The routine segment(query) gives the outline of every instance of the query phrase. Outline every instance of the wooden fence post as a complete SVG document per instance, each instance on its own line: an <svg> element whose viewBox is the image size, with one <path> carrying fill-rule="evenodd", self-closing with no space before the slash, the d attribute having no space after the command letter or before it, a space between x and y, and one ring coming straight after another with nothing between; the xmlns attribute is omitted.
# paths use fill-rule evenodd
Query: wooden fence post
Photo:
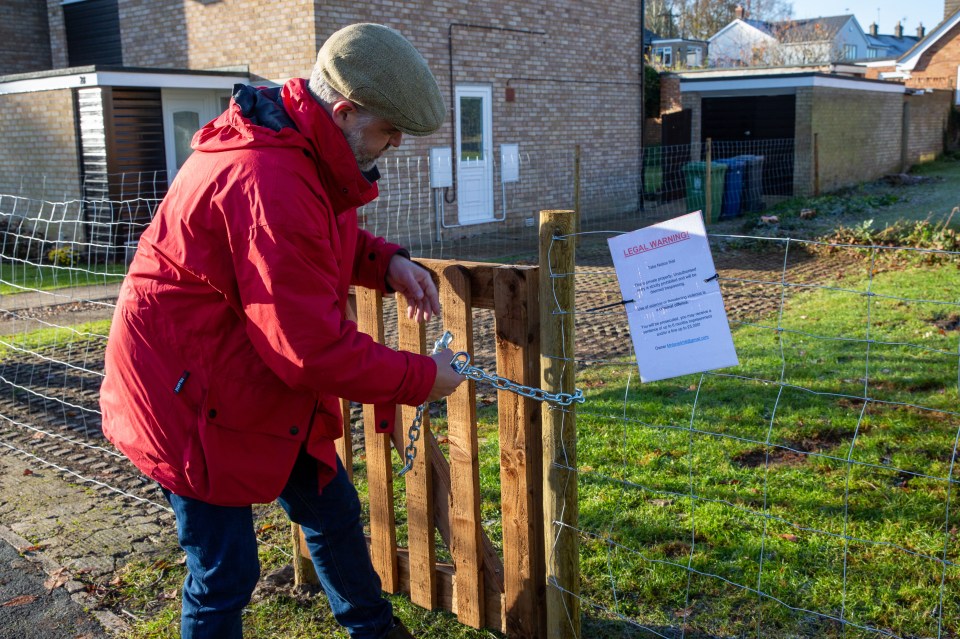
<svg viewBox="0 0 960 639"><path fill-rule="evenodd" d="M578 492L576 468L576 428L574 407L560 408L547 405L542 410L544 536L545 541L547 634L552 639L576 639L580 637L579 539L576 530L578 519ZM540 267L541 387L549 393L572 392L574 387L574 290L575 242L572 234L575 221L573 211L546 210L540 212Z"/></svg>
<svg viewBox="0 0 960 639"><path fill-rule="evenodd" d="M706 224L712 223L712 168L712 138L706 138L705 163L705 218Z"/></svg>

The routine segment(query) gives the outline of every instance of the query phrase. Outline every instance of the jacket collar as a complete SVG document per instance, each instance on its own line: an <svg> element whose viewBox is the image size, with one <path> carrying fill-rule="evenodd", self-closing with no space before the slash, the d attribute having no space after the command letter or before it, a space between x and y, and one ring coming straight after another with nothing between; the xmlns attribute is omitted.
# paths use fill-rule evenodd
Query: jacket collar
<svg viewBox="0 0 960 639"><path fill-rule="evenodd" d="M378 196L378 186L361 172L344 135L324 108L309 93L305 79L297 78L287 81L281 91L281 98L287 114L303 137L307 140L311 157L317 165L320 178L336 214L367 204ZM371 178L376 179L380 175L366 172Z"/></svg>

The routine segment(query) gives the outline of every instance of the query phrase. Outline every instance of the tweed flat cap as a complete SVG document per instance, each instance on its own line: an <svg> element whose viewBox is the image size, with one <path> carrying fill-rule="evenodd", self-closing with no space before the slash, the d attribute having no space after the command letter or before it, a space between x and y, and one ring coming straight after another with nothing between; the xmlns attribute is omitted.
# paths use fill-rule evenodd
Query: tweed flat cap
<svg viewBox="0 0 960 639"><path fill-rule="evenodd" d="M334 33L319 50L316 63L324 79L330 86L349 100L391 123L400 131L416 136L430 135L443 124L446 112L440 89L424 58L407 39L398 32L385 26L371 23L361 23L348 26Z"/></svg>

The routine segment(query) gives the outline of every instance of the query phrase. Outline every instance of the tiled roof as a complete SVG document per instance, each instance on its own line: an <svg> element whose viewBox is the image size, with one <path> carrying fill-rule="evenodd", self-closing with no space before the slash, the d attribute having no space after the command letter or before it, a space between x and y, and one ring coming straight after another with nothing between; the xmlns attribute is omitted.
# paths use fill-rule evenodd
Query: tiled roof
<svg viewBox="0 0 960 639"><path fill-rule="evenodd" d="M812 18L808 19L795 19L780 21L772 24L772 28L783 37L787 37L793 42L806 41L820 41L832 39L853 16L849 15L844 15Z"/></svg>

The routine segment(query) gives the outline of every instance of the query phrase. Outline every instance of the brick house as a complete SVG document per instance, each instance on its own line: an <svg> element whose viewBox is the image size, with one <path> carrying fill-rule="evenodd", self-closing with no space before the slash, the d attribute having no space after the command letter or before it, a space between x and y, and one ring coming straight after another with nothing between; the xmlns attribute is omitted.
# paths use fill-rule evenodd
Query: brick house
<svg viewBox="0 0 960 639"><path fill-rule="evenodd" d="M374 20L400 30L426 56L448 100L449 119L437 134L425 139L407 138L390 160L423 167L416 180L437 180L429 198L442 198L449 233L522 227L541 209L571 207L571 189L551 187L550 178L572 167L572 146L581 145L584 158L595 158L589 169L611 182L636 185L639 156L639 13L635 3L563 0L481 3L465 1L376 3L293 0L273 4L254 0L56 0L43 2L12 0L2 9L24 17L14 31L24 55L0 59L0 127L7 143L0 147L0 193L59 200L91 196L96 189L121 197L115 174L158 176L152 185L161 191L183 161L191 132L221 111L235 82L281 83L291 77L308 77L319 45L335 30L352 22ZM507 154L537 157L544 169L539 190L526 189L506 202L504 182L518 178ZM586 187L581 193L583 205L609 206L609 189ZM636 187L627 187L613 206L629 211L637 208ZM413 202L420 224L435 222L428 204ZM429 159L448 168L427 176Z"/></svg>
<svg viewBox="0 0 960 639"><path fill-rule="evenodd" d="M857 59L867 56L868 40L854 15L845 15L769 22L752 19L738 5L735 19L709 38L709 67L773 66L818 64Z"/></svg>
<svg viewBox="0 0 960 639"><path fill-rule="evenodd" d="M954 105L960 105L960 0L946 0L944 7L944 18L942 22L927 33L908 50L897 58L879 60L866 64L868 77L872 77L901 82L909 88L925 90L929 89L954 91Z"/></svg>

